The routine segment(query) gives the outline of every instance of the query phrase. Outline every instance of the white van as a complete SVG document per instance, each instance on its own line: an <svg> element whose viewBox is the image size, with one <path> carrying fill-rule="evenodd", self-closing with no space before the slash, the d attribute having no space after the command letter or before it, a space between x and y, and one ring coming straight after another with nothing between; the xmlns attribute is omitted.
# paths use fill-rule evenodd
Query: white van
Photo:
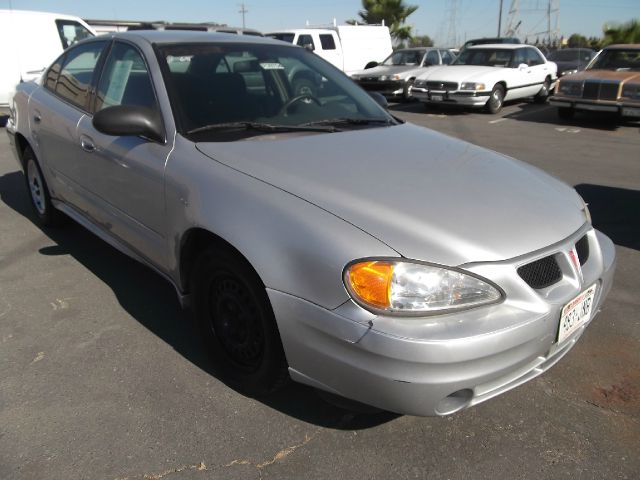
<svg viewBox="0 0 640 480"><path fill-rule="evenodd" d="M4 39L0 44L0 114L8 109L9 102L16 85L22 81L36 80L48 65L56 59L64 49L78 41L91 36L95 36L95 31L82 20L74 16L52 13L12 10L0 10L0 30Z"/></svg>
<svg viewBox="0 0 640 480"><path fill-rule="evenodd" d="M392 44L389 29L383 25L337 25L319 28L311 27L267 33L266 36L298 45L311 49L319 56L328 61L349 75L370 65L380 63L392 53Z"/></svg>

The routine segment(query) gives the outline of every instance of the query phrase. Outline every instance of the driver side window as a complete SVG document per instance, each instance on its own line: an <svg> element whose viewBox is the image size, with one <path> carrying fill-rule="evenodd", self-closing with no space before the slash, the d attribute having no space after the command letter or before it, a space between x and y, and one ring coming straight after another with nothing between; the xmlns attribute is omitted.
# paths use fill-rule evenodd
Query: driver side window
<svg viewBox="0 0 640 480"><path fill-rule="evenodd" d="M527 64L527 61L524 49L517 49L514 51L514 55L512 63L512 68L517 68L522 64Z"/></svg>
<svg viewBox="0 0 640 480"><path fill-rule="evenodd" d="M95 108L96 112L108 107L120 105L141 106L157 110L157 104L150 76L146 65L140 54L133 46L122 43L115 43L110 53L101 76L97 91Z"/></svg>

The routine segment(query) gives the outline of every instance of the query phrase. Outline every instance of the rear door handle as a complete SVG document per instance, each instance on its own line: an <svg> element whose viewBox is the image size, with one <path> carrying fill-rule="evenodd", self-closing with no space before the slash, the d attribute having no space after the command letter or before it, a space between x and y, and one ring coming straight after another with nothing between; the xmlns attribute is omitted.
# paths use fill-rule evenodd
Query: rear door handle
<svg viewBox="0 0 640 480"><path fill-rule="evenodd" d="M82 149L88 153L92 153L96 151L97 149L95 145L92 140L88 137L84 135L81 135L80 140L80 144Z"/></svg>

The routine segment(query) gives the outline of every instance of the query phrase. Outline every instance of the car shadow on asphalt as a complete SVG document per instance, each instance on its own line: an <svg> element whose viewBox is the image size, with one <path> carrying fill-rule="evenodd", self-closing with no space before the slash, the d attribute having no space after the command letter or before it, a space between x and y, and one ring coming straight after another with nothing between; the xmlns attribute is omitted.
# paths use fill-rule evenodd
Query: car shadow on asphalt
<svg viewBox="0 0 640 480"><path fill-rule="evenodd" d="M123 309L137 321L172 347L195 366L214 376L214 369L189 312L181 308L173 286L162 277L145 266L121 253L81 226L70 219L66 219L63 226L55 228L38 228L56 244L42 248L38 253L49 256L70 255L103 282L110 287ZM359 405L339 402L328 403L320 397L315 389L291 382L285 389L266 398L256 399L264 404L285 414L309 423L327 428L352 430L371 428L397 418L397 414L360 409ZM9 207L38 226L35 216L31 209L24 184L24 178L22 172L13 172L0 176L0 199Z"/></svg>
<svg viewBox="0 0 640 480"><path fill-rule="evenodd" d="M515 111L503 116L507 119L528 122L547 124L559 127L590 129L608 131L614 131L623 126L633 126L638 124L637 119L623 118L616 114L605 112L576 112L573 118L569 119L563 119L558 116L557 112L557 108L548 104L540 105L535 105L539 108L532 108L535 104L529 103L518 105L518 111Z"/></svg>
<svg viewBox="0 0 640 480"><path fill-rule="evenodd" d="M615 244L640 251L640 190L635 190L589 184L579 184L574 187L587 203L591 214L594 227L606 234Z"/></svg>

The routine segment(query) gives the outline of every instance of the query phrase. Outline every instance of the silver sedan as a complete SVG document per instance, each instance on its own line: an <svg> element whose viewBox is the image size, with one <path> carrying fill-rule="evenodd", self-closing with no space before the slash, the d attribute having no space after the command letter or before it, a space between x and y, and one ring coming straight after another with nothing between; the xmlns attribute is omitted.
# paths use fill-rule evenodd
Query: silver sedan
<svg viewBox="0 0 640 480"><path fill-rule="evenodd" d="M183 304L190 304L221 379L249 395L265 395L292 380L388 410L415 415L447 415L491 398L541 374L569 352L599 310L611 286L616 256L612 241L592 228L587 207L574 189L527 164L398 120L351 80L309 51L268 39L186 32L132 32L99 37L75 44L51 65L39 82L19 85L7 130L25 178L35 214L44 226L58 223L62 212L122 251L148 265L173 283ZM293 94L294 70L317 79L317 94Z"/></svg>

